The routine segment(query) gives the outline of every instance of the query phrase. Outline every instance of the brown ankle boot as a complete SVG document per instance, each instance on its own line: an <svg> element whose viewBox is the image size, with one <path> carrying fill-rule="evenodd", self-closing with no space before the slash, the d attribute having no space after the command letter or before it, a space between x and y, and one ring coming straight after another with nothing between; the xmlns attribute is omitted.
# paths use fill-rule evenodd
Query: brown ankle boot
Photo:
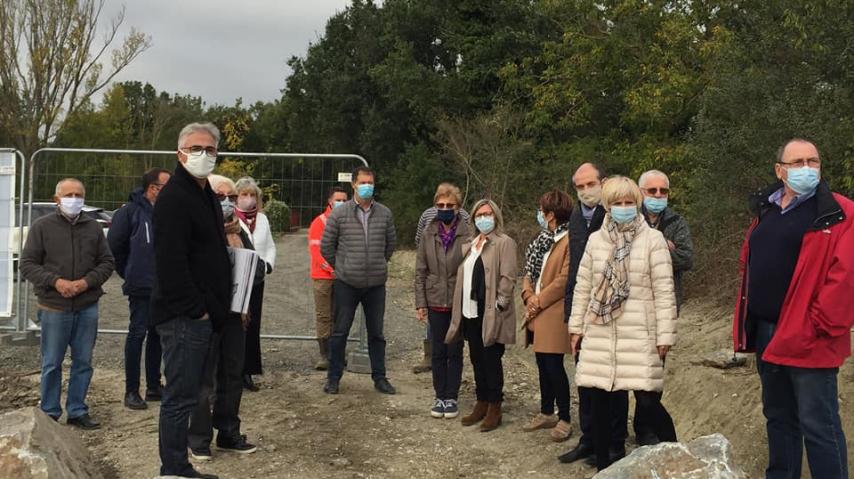
<svg viewBox="0 0 854 479"><path fill-rule="evenodd" d="M488 403L488 407L486 416L480 426L480 432L486 432L491 431L497 428L501 423L502 417L501 404L500 400L499 402L494 402Z"/></svg>
<svg viewBox="0 0 854 479"><path fill-rule="evenodd" d="M420 363L412 368L413 373L417 374L429 372L432 370L432 342L429 340L423 340L423 356Z"/></svg>
<svg viewBox="0 0 854 479"><path fill-rule="evenodd" d="M475 404L473 411L469 414L461 418L461 422L463 426L470 426L475 424L480 421L486 416L488 408L488 403L484 401L477 400Z"/></svg>

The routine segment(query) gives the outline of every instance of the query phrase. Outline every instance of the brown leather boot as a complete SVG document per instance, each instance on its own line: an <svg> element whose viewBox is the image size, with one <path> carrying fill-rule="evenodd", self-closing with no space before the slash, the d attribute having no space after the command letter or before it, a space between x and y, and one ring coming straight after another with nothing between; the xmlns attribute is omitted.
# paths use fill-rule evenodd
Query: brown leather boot
<svg viewBox="0 0 854 479"><path fill-rule="evenodd" d="M497 428L501 423L502 418L501 401L488 403L488 407L486 416L480 426L480 432L486 432L491 431Z"/></svg>
<svg viewBox="0 0 854 479"><path fill-rule="evenodd" d="M430 372L432 369L432 342L429 340L423 340L423 348L424 354L420 363L413 367L413 373L417 374L422 373Z"/></svg>
<svg viewBox="0 0 854 479"><path fill-rule="evenodd" d="M318 339L319 350L320 356L320 360L316 363L315 368L317 370L324 371L328 369L329 365L329 348L328 339Z"/></svg>
<svg viewBox="0 0 854 479"><path fill-rule="evenodd" d="M469 414L462 417L461 422L463 426L470 426L475 424L482 420L486 416L488 408L488 403L484 401L479 401L479 400L475 403L473 411Z"/></svg>

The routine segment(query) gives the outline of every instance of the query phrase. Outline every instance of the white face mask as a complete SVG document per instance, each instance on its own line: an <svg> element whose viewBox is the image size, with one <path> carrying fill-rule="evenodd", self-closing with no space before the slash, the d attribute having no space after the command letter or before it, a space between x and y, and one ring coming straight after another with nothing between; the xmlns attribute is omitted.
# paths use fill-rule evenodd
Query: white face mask
<svg viewBox="0 0 854 479"><path fill-rule="evenodd" d="M186 170L193 176L199 179L205 179L214 170L216 162L216 155L209 155L204 151L200 151L196 153L185 153L187 159L185 163L183 164Z"/></svg>
<svg viewBox="0 0 854 479"><path fill-rule="evenodd" d="M82 210L84 203L84 199L75 197L61 197L60 200L60 208L63 213L67 216L73 218L77 217Z"/></svg>
<svg viewBox="0 0 854 479"><path fill-rule="evenodd" d="M589 208L592 208L598 205L601 201L601 192L602 188L601 185L597 185L586 189L582 191L577 191L578 198L583 204Z"/></svg>

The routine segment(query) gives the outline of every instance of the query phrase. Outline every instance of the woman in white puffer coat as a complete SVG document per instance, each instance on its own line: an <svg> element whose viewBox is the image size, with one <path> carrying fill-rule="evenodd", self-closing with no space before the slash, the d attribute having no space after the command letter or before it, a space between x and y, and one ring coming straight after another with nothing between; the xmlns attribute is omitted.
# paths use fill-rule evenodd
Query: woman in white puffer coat
<svg viewBox="0 0 854 479"><path fill-rule="evenodd" d="M660 402L664 379L664 359L676 339L676 308L671 258L666 241L660 232L649 227L641 214L642 194L632 179L618 176L607 179L603 187L602 200L607 212L602 228L590 236L578 270L569 329L574 355L583 336L583 344L576 372L577 386L592 388L594 450L598 470L605 469L615 458L609 457L610 418L618 412L610 410L610 395L618 391L633 391L640 407L646 410L661 441L677 441L672 419Z"/></svg>

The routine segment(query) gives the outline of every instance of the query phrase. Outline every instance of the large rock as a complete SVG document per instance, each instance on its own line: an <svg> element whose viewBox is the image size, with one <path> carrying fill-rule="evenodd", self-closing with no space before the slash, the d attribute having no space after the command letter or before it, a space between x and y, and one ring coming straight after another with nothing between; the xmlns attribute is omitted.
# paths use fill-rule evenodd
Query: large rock
<svg viewBox="0 0 854 479"><path fill-rule="evenodd" d="M721 433L698 438L686 444L680 443L664 443L653 446L640 447L621 460L595 475L594 479L744 479L748 477L735 463L729 441Z"/></svg>
<svg viewBox="0 0 854 479"><path fill-rule="evenodd" d="M9 412L0 416L0 478L40 479L77 478L103 478L78 434L72 429L62 426L34 406Z"/></svg>

